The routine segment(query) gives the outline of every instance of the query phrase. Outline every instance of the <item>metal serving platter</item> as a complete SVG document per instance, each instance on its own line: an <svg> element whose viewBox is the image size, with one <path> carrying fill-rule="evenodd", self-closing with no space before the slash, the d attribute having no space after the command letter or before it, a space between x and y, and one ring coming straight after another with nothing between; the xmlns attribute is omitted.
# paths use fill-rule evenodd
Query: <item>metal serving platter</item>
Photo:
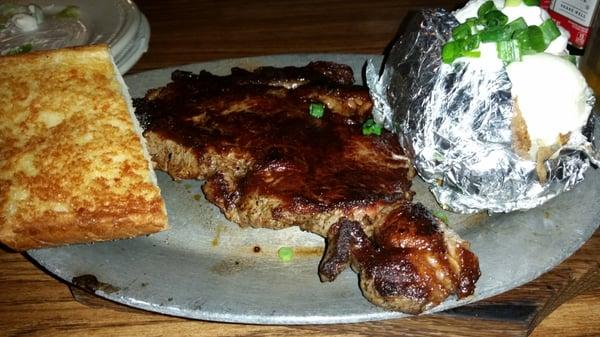
<svg viewBox="0 0 600 337"><path fill-rule="evenodd" d="M242 229L225 219L217 208L203 198L200 181L174 181L164 173L158 172L159 183L167 205L171 229L163 233L129 240L28 251L29 255L49 272L68 282L74 282L94 290L97 295L122 304L150 311L195 319L263 324L313 324L355 322L399 318L407 315L381 309L372 305L362 297L355 274L348 269L333 283L320 283L316 270L325 244L321 237L292 228L278 231L262 229ZM600 170L589 169L584 183L540 207L529 211L495 215L479 214L466 216L449 214L450 224L463 238L469 240L475 253L479 256L482 274L473 297L462 301L450 299L433 310L440 311L483 299L506 291L532 280L557 265L574 252L593 234L600 220ZM351 65L355 70L357 82L361 82L362 69L368 57L381 61L381 57L369 55L302 54L235 59L189 65L176 68L198 72L202 68L218 74L228 74L231 67L238 66L249 69L264 65L278 66L303 65L313 60L328 60ZM141 98L147 90L168 83L173 67L141 73L126 77L132 96ZM421 180L415 179L416 198L432 208L438 207ZM292 262L281 262L276 251L282 246L294 247L295 254ZM86 280L92 280L91 284L81 284Z"/></svg>

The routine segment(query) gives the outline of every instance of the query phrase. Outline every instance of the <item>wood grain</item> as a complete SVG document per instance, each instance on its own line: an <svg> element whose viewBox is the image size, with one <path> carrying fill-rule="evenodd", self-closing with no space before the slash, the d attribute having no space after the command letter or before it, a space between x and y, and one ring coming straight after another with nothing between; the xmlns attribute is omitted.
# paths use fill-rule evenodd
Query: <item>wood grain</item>
<svg viewBox="0 0 600 337"><path fill-rule="evenodd" d="M470 307L474 309L489 307L480 312L482 316L474 317L467 307L441 314L403 319L358 324L295 326L266 326L218 323L194 321L145 312L115 304L77 291L74 296L80 300L74 300L68 286L46 274L20 254L0 251L0 336L172 336L389 336L526 336L531 326L518 317L518 310L523 315L533 315L531 322L541 320L539 327L533 331L532 337L559 336L600 336L600 325L596 323L600 315L600 280L599 276L600 230L578 252L551 272L528 284ZM506 315L514 320L499 319L498 311L504 306ZM566 302L544 319L549 312L569 298ZM539 303L546 303L548 307L536 309Z"/></svg>
<svg viewBox="0 0 600 337"><path fill-rule="evenodd" d="M461 0L346 1L342 0L318 1L289 1L269 0L257 2L247 1L194 1L176 0L172 1L137 1L138 5L151 23L152 34L149 51L135 67L135 71L210 60L247 56L314 52L337 53L370 53L381 54L397 33L401 22L407 13L421 8L432 7L456 8Z"/></svg>
<svg viewBox="0 0 600 337"><path fill-rule="evenodd" d="M307 326L268 326L201 322L149 313L129 308L96 298L78 290L71 291L67 285L45 273L22 255L0 249L0 336L120 336L124 337L145 336L502 336L567 337L600 336L600 278L598 269L600 262L600 230L580 250L566 261L535 281L489 300L441 314L406 319L354 324ZM403 19L409 12L426 7L455 8L460 0L312 1L197 1L185 0L163 1L153 0L136 2L149 20L152 30L149 50L130 72L204 61L258 55L313 52L382 54L397 33Z"/></svg>

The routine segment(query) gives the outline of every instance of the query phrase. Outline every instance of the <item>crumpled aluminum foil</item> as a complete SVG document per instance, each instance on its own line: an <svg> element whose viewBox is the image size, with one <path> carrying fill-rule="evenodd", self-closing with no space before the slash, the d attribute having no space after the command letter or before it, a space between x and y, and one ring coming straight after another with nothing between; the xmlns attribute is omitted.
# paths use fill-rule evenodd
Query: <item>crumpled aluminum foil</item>
<svg viewBox="0 0 600 337"><path fill-rule="evenodd" d="M494 213L533 208L569 189L584 179L584 174L591 162L597 165L600 157L587 137L580 134L571 134L568 144L563 145L545 164L549 179L543 184L537 178L535 161L522 159L512 150L511 129L512 109L511 84L505 70L492 71L471 66L468 62L455 62L451 65L442 65L440 57L441 46L451 37L451 29L459 23L451 13L443 9L424 9L416 18L414 29L397 40L384 61L382 74L371 60L367 64L366 79L375 104L373 115L375 120L399 135L401 143L413 160L419 174L426 182L442 207L461 213L471 213L484 210ZM594 98L590 90L589 103L593 105ZM594 124L587 128L591 136Z"/></svg>

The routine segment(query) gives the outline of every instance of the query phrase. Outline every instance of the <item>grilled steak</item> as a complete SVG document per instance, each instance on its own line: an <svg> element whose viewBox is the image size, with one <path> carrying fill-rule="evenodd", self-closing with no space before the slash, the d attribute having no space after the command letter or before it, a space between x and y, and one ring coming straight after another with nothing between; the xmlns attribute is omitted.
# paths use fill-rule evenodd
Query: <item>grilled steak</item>
<svg viewBox="0 0 600 337"><path fill-rule="evenodd" d="M372 302L385 308L398 309L408 313L420 313L425 309L439 304L453 293L462 298L473 293L476 280L480 277L477 257L468 248L468 244L461 239L441 222L435 218L420 204L403 203L374 225L374 233L368 238L359 222L343 219L331 227L328 234L328 246L319 268L320 277L324 281L331 281L349 265L359 274L361 288L365 297Z"/></svg>
<svg viewBox="0 0 600 337"><path fill-rule="evenodd" d="M176 70L167 86L149 91L145 97L135 101L136 113L145 129L149 150L158 168L167 172L175 179L205 179L203 189L207 198L221 209L227 218L244 227L282 228L296 226L328 238L327 254L321 265L320 273L323 280L333 280L339 271L349 264L361 274L363 293L373 302L396 310L419 312L428 304L437 304L449 295L468 296L474 291L472 286L462 286L460 275L467 275L468 284L473 285L479 276L476 257L466 263L456 257L455 247L467 251L463 242L449 244L451 239L431 216L423 216L420 221L427 230L419 232L411 249L388 246L380 233L402 232L408 229L399 224L413 216L410 187L414 173L410 160L406 157L395 136L385 131L379 136L364 136L361 131L363 122L370 117L372 105L367 89L352 84L353 74L349 67L327 62L315 62L303 67L263 67L251 72L234 67L229 76L216 76L204 71L196 74ZM377 276L380 272L369 269L370 261L390 252L417 267L413 278L390 286L400 289L411 283L422 291L382 291L379 286L369 285L368 279L387 287L388 279ZM325 114L320 118L312 117L308 112L311 104L317 102L325 104ZM426 277L433 271L444 275L437 280ZM429 252L431 245L437 247L435 253ZM422 207L417 214L427 214Z"/></svg>
<svg viewBox="0 0 600 337"><path fill-rule="evenodd" d="M349 68L327 63L313 63L305 68L261 68L252 73L235 68L231 76L219 77L203 72L198 75L176 71L169 86L148 93L144 101L137 101L136 109L148 125L145 134L151 154L159 169L167 171L175 178L207 179L203 189L208 200L218 205L229 219L243 226L282 228L296 225L326 237L329 226L344 216L355 221L375 217L397 202L409 198L408 192L414 172L393 134L385 132L381 137L363 136L361 130L363 121L370 117L372 103L365 88L351 85L352 73ZM311 102L324 102L327 107L323 118L314 118L307 113ZM316 76L316 70L324 71L324 75ZM299 75L302 71L308 74L304 77ZM287 90L281 83L293 88Z"/></svg>

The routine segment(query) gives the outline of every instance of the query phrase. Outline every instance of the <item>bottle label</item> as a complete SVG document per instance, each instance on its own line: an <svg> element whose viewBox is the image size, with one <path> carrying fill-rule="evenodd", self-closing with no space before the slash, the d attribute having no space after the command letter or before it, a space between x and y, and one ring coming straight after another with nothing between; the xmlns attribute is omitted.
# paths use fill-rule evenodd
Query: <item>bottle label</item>
<svg viewBox="0 0 600 337"><path fill-rule="evenodd" d="M569 19L578 24L588 28L590 27L592 22L594 11L596 7L598 0L553 0L551 10Z"/></svg>
<svg viewBox="0 0 600 337"><path fill-rule="evenodd" d="M576 47L583 49L588 39L591 32L591 27L595 11L600 0L546 0L540 2L540 6L548 11L553 20L570 32L570 43Z"/></svg>

